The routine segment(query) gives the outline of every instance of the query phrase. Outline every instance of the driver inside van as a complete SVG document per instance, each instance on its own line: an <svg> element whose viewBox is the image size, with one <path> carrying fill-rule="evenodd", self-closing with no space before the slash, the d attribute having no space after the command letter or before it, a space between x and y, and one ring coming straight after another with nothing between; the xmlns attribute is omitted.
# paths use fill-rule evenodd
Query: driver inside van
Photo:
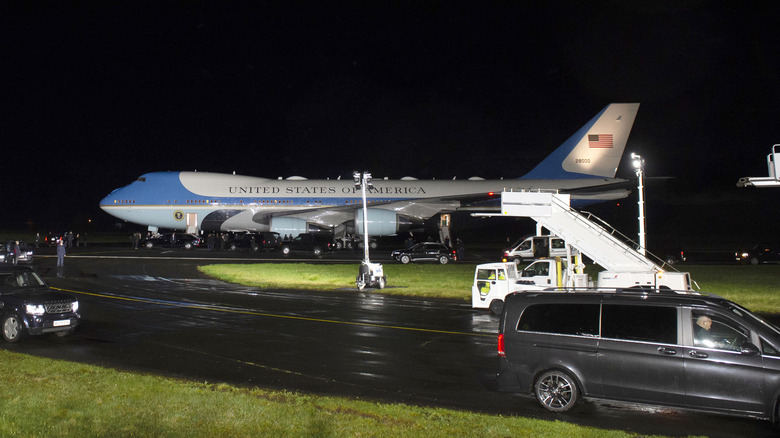
<svg viewBox="0 0 780 438"><path fill-rule="evenodd" d="M694 345L709 347L715 347L715 343L712 338L710 330L712 326L712 319L705 315L700 315L696 321L696 325L694 328Z"/></svg>

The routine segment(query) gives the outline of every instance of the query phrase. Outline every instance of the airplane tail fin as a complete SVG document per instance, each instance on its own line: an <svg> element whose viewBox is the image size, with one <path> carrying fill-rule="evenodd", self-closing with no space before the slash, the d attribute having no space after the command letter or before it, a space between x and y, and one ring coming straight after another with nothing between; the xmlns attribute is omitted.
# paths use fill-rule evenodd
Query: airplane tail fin
<svg viewBox="0 0 780 438"><path fill-rule="evenodd" d="M606 107L533 169L521 178L526 179L568 179L594 177L603 177L614 178L624 150L639 107L639 103L618 104L614 103Z"/></svg>

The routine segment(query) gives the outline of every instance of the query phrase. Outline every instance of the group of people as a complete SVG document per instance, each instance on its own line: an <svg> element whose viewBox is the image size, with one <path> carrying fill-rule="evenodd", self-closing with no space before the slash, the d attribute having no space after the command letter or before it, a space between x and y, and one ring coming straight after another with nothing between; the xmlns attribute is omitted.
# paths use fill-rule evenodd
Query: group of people
<svg viewBox="0 0 780 438"><path fill-rule="evenodd" d="M50 233L48 239L51 239L53 244L58 245L61 240L67 248L82 246L86 247L88 242L87 233L78 233L74 234L71 230L60 235L54 233ZM46 243L45 239L41 237L40 233L36 233L34 243L36 248L39 248L42 243Z"/></svg>

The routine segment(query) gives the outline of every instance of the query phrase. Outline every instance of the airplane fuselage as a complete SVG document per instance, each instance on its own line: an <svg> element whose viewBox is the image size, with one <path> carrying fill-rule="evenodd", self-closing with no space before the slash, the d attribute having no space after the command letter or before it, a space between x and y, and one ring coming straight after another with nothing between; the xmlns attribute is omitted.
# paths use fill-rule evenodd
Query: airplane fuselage
<svg viewBox="0 0 780 438"><path fill-rule="evenodd" d="M340 235L351 233L362 234L363 213L362 194L352 179L309 180L304 178L273 179L206 172L152 172L144 175L130 185L116 190L102 200L99 205L105 211L123 220L148 226L152 229L164 228L197 233L203 231L269 231L295 235L305 232L324 229ZM570 194L574 205L579 201L592 202L623 198L629 193L624 180L615 177L639 104L610 104L600 112L522 178L493 180L474 178L463 180L374 179L366 200L370 235L391 235L421 227L423 221L441 212L455 211L465 206L472 208L489 208L495 192L526 190L551 190Z"/></svg>
<svg viewBox="0 0 780 438"><path fill-rule="evenodd" d="M114 191L99 203L104 211L124 220L157 228L212 231L256 231L305 232L306 225L332 229L362 214L356 207L362 206L362 194L351 180L274 179L204 172L152 172L144 175L129 185ZM499 193L503 190L578 189L584 186L596 187L623 181L612 178L584 178L555 181L514 179L510 180L421 180L413 179L391 180L375 179L367 194L367 206L372 210L369 214L370 223L388 223L379 230L383 234L395 234L414 224L418 224L440 212L457 210L466 202L490 199L492 193ZM625 196L625 191L621 190L597 199L621 198Z"/></svg>

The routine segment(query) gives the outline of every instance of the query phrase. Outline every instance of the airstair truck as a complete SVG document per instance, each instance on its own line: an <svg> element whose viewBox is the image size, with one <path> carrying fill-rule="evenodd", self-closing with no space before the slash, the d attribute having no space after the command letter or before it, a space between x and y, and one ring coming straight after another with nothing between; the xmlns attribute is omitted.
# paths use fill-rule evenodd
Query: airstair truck
<svg viewBox="0 0 780 438"><path fill-rule="evenodd" d="M472 292L472 308L490 308L493 312L500 311L507 293L554 288L581 288L585 287L618 288L667 289L678 291L692 291L691 280L688 272L669 272L626 243L627 239L604 222L599 223L569 207L569 195L546 192L502 192L502 215L530 217L567 242L567 256L565 264L560 258L537 260L519 273L515 272L515 278L507 282L506 294L499 287L489 289L479 282L481 265L477 266ZM571 263L571 245L606 269L599 273L595 284L591 283L583 272L584 267L580 262Z"/></svg>

